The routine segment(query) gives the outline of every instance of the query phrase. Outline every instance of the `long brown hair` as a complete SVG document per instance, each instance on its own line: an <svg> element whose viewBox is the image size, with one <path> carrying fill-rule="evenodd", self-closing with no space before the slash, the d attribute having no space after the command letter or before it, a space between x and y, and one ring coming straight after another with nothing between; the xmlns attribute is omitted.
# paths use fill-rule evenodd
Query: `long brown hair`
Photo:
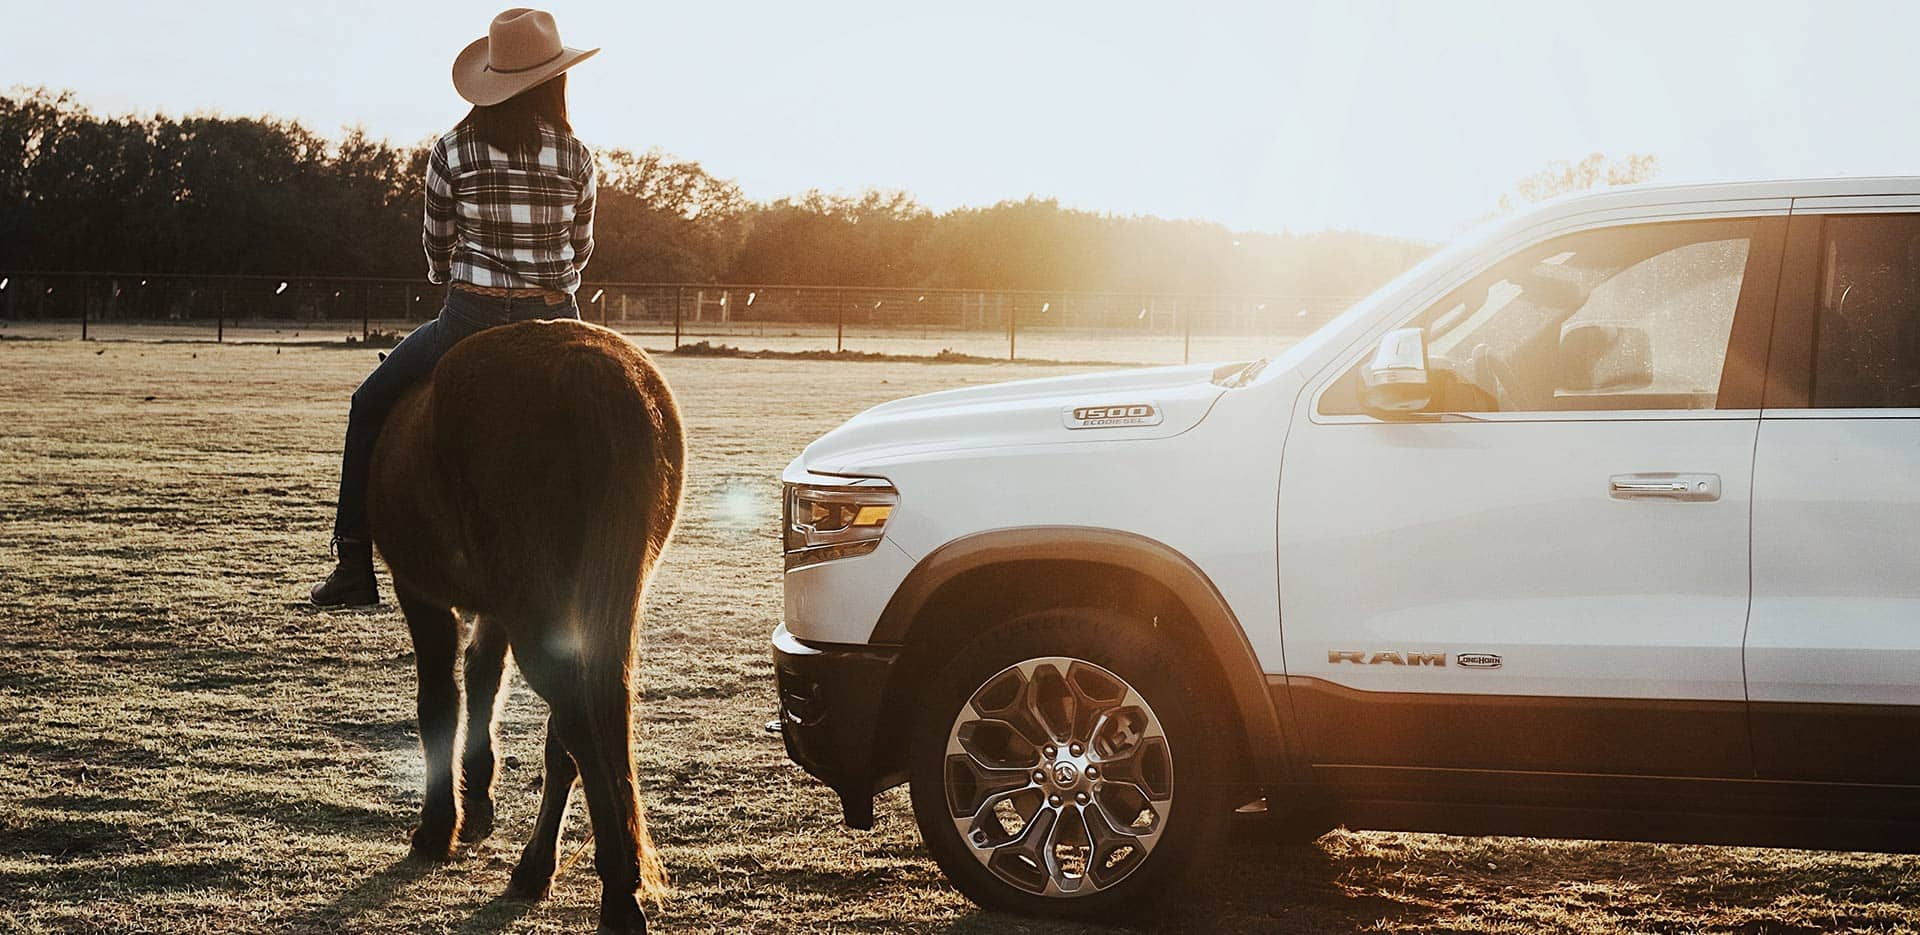
<svg viewBox="0 0 1920 935"><path fill-rule="evenodd" d="M475 105L461 123L473 128L486 143L507 152L536 150L540 144L539 125L543 123L571 134L566 101L566 73L563 72L496 105Z"/></svg>

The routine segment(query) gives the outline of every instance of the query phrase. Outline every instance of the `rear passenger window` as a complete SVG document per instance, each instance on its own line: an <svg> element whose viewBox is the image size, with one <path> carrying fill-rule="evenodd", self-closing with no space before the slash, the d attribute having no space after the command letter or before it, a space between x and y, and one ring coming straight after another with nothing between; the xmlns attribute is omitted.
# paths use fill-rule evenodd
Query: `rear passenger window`
<svg viewBox="0 0 1920 935"><path fill-rule="evenodd" d="M1813 363L1813 406L1817 408L1920 408L1920 215L1836 215L1826 218Z"/></svg>

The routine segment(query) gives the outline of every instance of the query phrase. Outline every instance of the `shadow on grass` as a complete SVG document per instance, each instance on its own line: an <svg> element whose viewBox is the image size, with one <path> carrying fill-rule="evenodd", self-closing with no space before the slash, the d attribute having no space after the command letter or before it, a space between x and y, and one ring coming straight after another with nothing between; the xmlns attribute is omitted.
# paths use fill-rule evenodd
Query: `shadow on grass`
<svg viewBox="0 0 1920 935"><path fill-rule="evenodd" d="M103 880L110 878L114 886L130 891L148 894L197 891L229 885L246 871L246 864L236 859L188 859L144 858L129 862L114 862L103 860L79 860L68 863L41 863L32 871L17 872L0 871L0 891L10 893L61 894L81 903L99 897Z"/></svg>
<svg viewBox="0 0 1920 935"><path fill-rule="evenodd" d="M283 795L257 788L223 788L188 794L184 800L193 807L213 812L250 816L272 822L292 832L307 835L354 834L377 834L406 822L408 810L372 808L358 804L322 800L305 794Z"/></svg>
<svg viewBox="0 0 1920 935"><path fill-rule="evenodd" d="M105 854L131 854L149 850L152 844L122 821L67 815L52 819L47 818L0 827L0 856L15 857L67 859Z"/></svg>
<svg viewBox="0 0 1920 935"><path fill-rule="evenodd" d="M1341 885L1343 867L1319 846L1286 845L1239 833L1183 890L1162 901L1150 914L1109 919L1106 925L1040 920L976 909L956 919L925 929L950 935L985 935L1003 933L1054 933L1104 931L1197 932L1302 932L1349 931L1372 923L1389 922L1394 929L1427 930L1435 921L1436 909L1419 901L1398 899L1376 893L1359 893Z"/></svg>
<svg viewBox="0 0 1920 935"><path fill-rule="evenodd" d="M436 872L440 866L404 856L326 904L309 909L276 925L276 929L296 932L331 933L381 928L382 910L400 900L404 890ZM450 930L461 935L493 935L505 930L535 906L531 901L511 899L501 896L492 899Z"/></svg>
<svg viewBox="0 0 1920 935"><path fill-rule="evenodd" d="M308 910L284 921L284 930L308 932L334 932L359 928L348 924L369 913L391 904L407 886L431 874L436 869L433 865L404 856L325 904Z"/></svg>
<svg viewBox="0 0 1920 935"><path fill-rule="evenodd" d="M458 935L491 935L502 931L526 914L534 907L535 903L521 899L511 899L504 896L496 896L466 920L451 930Z"/></svg>
<svg viewBox="0 0 1920 935"><path fill-rule="evenodd" d="M1369 929L1425 932L1445 929L1445 904L1416 889L1397 889L1353 878L1353 864L1319 845L1281 845L1260 832L1235 830L1184 885L1150 912L1118 916L1099 924L992 912L968 905L959 913L936 920L913 915L922 909L903 910L901 898L920 907L931 888L946 892L948 886L917 841L901 838L862 849L861 859L839 868L762 866L750 853L675 876L685 899L698 892L729 888L727 881L750 877L754 893L773 893L805 913L825 912L836 930L852 932L932 932L950 935L1062 935L1102 931L1203 932L1319 932ZM671 922L676 907L669 905L665 918Z"/></svg>

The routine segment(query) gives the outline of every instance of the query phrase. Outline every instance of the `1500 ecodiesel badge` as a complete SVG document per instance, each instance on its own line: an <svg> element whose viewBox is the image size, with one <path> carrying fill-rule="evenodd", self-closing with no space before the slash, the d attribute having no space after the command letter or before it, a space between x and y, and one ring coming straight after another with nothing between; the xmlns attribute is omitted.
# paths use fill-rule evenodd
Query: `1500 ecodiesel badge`
<svg viewBox="0 0 1920 935"><path fill-rule="evenodd" d="M791 757L838 792L849 824L870 827L875 793L905 781L926 847L960 890L986 907L1089 918L1136 909L1220 847L1223 821L1262 806L1274 834L1307 840L1331 826L1904 850L1920 842L1920 626L1920 243L1920 179L1857 179L1621 189L1550 204L1439 253L1273 360L1075 376L937 393L876 406L810 445L785 471L786 614L774 637L783 736Z"/></svg>

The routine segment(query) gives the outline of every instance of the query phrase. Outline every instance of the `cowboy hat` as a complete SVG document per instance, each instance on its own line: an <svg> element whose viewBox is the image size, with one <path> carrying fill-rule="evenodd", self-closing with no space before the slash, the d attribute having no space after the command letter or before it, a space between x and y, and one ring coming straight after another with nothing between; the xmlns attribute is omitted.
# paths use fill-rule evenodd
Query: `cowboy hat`
<svg viewBox="0 0 1920 935"><path fill-rule="evenodd" d="M482 106L498 104L553 77L598 52L598 48L583 50L566 47L561 43L553 17L545 11L514 7L493 18L488 35L473 41L458 55L452 69L453 82L458 93L469 102Z"/></svg>

